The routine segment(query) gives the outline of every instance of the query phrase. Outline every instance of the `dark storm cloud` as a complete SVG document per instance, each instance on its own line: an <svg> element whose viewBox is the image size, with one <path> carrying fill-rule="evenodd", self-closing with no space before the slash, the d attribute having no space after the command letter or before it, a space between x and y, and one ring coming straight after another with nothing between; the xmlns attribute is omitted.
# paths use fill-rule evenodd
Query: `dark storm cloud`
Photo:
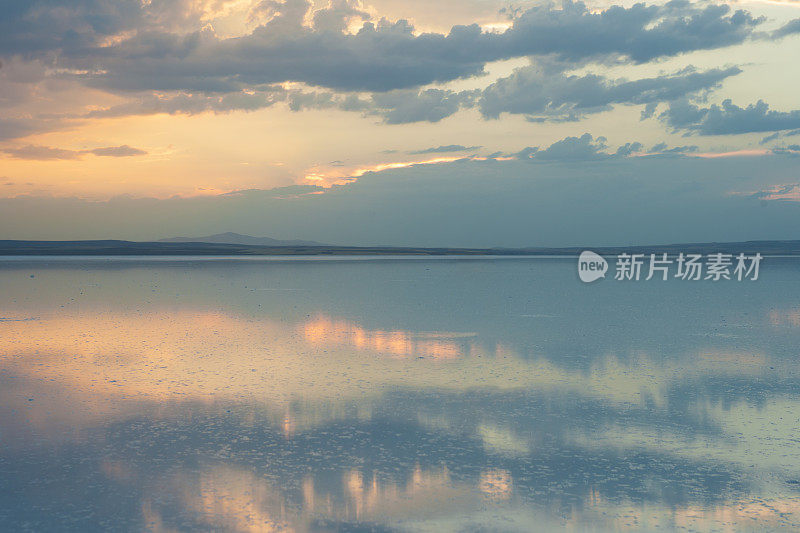
<svg viewBox="0 0 800 533"><path fill-rule="evenodd" d="M180 34L173 29L177 22L198 23L190 15L192 2L127 2L120 0L38 0L31 2L0 0L4 15L0 24L0 56L17 55L36 57L58 52L59 67L79 70L86 82L113 90L176 90L222 92L237 90L245 86L295 81L344 91L390 91L481 74L486 62L524 56L547 55L571 62L588 60L615 61L623 57L637 63L700 49L711 49L739 43L748 38L761 21L742 11L731 12L729 6L697 5L681 0L658 6L611 7L599 12L591 12L583 3L566 1L560 6L539 6L522 13L504 33L484 33L478 25L454 26L448 34L416 33L408 21L366 23L355 35L341 32L346 17L364 17L350 2L336 2L330 10L316 11L312 27L303 23L309 4L303 0L264 3L272 18L244 37L221 39L210 28ZM121 35L127 37L110 45L108 38Z"/></svg>
<svg viewBox="0 0 800 533"><path fill-rule="evenodd" d="M774 131L791 130L800 128L800 110L784 111L770 110L767 103L760 100L755 104L751 104L744 108L733 104L731 100L727 99L720 105L714 104L708 107L700 107L685 100L672 101L667 109L659 116L664 122L675 130L704 135L722 135Z"/></svg>
<svg viewBox="0 0 800 533"><path fill-rule="evenodd" d="M516 69L509 77L499 79L484 90L479 101L480 111L485 118L498 118L501 113L525 114L535 117L558 117L574 119L586 114L607 110L614 104L650 104L672 100L697 92L706 91L719 86L722 81L741 72L737 66L700 72L690 67L674 74L635 80L611 80L603 76L592 74L580 76L549 72L532 67Z"/></svg>

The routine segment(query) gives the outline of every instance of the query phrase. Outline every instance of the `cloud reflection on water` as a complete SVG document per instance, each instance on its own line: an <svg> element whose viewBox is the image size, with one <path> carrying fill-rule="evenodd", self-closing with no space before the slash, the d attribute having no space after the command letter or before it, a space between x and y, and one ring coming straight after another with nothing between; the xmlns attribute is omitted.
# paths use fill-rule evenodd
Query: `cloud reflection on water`
<svg viewBox="0 0 800 533"><path fill-rule="evenodd" d="M800 521L796 439L799 382L796 361L784 356L795 337L764 337L775 328L774 311L797 306L779 284L761 289L774 292L769 306L749 308L749 318L726 319L727 310L710 301L698 330L734 336L700 336L683 331L665 312L649 311L626 336L608 338L608 329L651 299L651 293L620 294L631 301L571 333L583 337L579 344L550 336L559 323L543 326L495 315L493 297L477 291L472 307L463 307L451 287L485 275L516 279L532 270L544 278L563 275L549 263L470 263L454 266L468 271L437 297L440 309L421 310L424 320L395 318L354 289L351 300L337 304L338 286L315 286L321 275L337 275L338 264L295 269L291 279L315 290L253 296L254 275L281 287L285 268L209 270L201 266L189 275L204 291L192 294L164 265L141 269L51 270L39 277L72 281L74 303L57 307L58 290L43 296L31 285L16 289L4 317L38 317L30 321L0 320L0 472L0 524L73 525L75 530L114 524L123 529L334 530L351 528L445 530L495 528L499 522L522 531L532 526L614 530L687 527L703 529L793 529ZM538 307L558 307L585 287L569 286L557 300L539 285L517 291ZM371 265L372 283L399 278L396 270L437 268L425 263L398 266L388 262ZM642 325L659 335L658 328L680 339L679 347L651 342ZM591 356L569 364L570 352L586 344L599 347ZM157 290L147 290L142 274L159 278ZM21 272L12 268L0 271L7 282ZM393 300L408 313L409 301ZM547 316L565 316L562 308Z"/></svg>

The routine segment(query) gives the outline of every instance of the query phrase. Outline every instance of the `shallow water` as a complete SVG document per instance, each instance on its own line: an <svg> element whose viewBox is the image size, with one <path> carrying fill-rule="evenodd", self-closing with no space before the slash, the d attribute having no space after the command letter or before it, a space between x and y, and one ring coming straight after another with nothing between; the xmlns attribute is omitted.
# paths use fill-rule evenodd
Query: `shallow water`
<svg viewBox="0 0 800 533"><path fill-rule="evenodd" d="M531 531L798 530L800 522L800 260L769 258L756 282L578 282L574 260L533 258L299 259L73 259L0 259L0 530L461 531Z"/></svg>

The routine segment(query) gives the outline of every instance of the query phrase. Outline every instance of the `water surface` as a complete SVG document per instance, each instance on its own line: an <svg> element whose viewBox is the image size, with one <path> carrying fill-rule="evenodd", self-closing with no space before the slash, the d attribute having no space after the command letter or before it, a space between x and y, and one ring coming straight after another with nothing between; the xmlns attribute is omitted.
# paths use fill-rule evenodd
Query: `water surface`
<svg viewBox="0 0 800 533"><path fill-rule="evenodd" d="M766 259L757 282L579 282L573 259L496 258L163 259L127 258L2 259L0 267L0 530L303 531L660 531L669 530L732 531L797 530L800 526L800 259Z"/></svg>

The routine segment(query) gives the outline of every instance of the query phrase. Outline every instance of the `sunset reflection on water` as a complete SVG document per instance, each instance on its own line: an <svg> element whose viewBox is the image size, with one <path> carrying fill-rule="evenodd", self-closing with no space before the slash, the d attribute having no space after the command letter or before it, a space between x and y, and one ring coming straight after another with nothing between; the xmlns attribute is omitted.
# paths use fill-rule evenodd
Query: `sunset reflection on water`
<svg viewBox="0 0 800 533"><path fill-rule="evenodd" d="M0 280L10 293L0 317L0 526L75 529L298 531L369 529L443 531L548 528L607 530L693 529L732 530L795 529L800 523L800 474L797 445L799 368L795 355L800 337L788 311L800 305L783 285L800 277L795 264L768 269L743 308L730 307L731 296L708 287L699 305L671 283L625 292L609 284L596 290L575 284L570 263L533 259L506 261L209 263L199 262L186 271L169 264L15 263L0 268Z"/></svg>

